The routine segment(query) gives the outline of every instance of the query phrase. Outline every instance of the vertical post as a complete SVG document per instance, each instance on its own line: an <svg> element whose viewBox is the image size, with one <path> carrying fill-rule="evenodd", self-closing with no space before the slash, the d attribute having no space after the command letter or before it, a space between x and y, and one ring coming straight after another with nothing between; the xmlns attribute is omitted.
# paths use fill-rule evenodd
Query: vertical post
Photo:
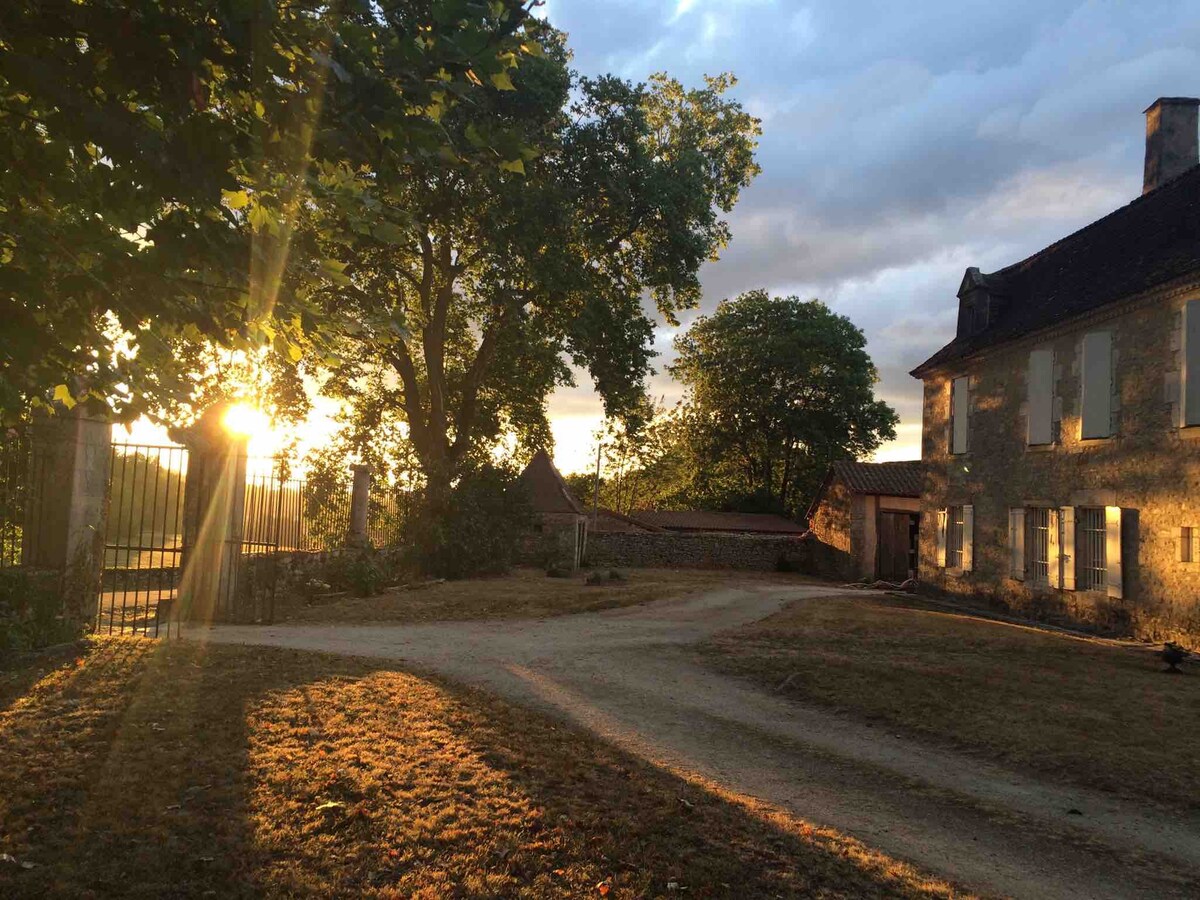
<svg viewBox="0 0 1200 900"><path fill-rule="evenodd" d="M347 545L353 547L364 547L369 545L368 524L369 499L371 484L371 474L369 465L360 465L352 466L353 478L348 531L346 539Z"/></svg>
<svg viewBox="0 0 1200 900"><path fill-rule="evenodd" d="M39 420L34 427L30 473L34 483L30 485L22 545L22 565L61 572L65 618L81 623L92 618L102 570L104 547L104 525L109 477L111 426L107 418L88 415L82 406Z"/></svg>
<svg viewBox="0 0 1200 900"><path fill-rule="evenodd" d="M231 434L222 421L228 405L219 404L208 410L183 438L189 452L188 469L184 492L182 575L179 588L180 618L195 622L211 622L219 615L228 615L238 599L238 580L242 549L247 459L246 455L247 437Z"/></svg>
<svg viewBox="0 0 1200 900"><path fill-rule="evenodd" d="M601 463L602 441L598 441L597 450L597 458L594 482L593 501L592 522L594 528L598 520L598 504Z"/></svg>

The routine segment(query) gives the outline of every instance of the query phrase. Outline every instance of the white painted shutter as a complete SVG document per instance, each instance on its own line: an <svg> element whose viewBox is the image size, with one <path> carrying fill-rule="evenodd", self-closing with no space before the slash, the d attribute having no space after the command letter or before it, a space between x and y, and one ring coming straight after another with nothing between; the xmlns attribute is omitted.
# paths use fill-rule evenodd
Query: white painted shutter
<svg viewBox="0 0 1200 900"><path fill-rule="evenodd" d="M1062 538L1060 549L1060 554L1062 565L1062 589L1072 591L1076 590L1075 543L1076 520L1074 507L1063 507L1060 511Z"/></svg>
<svg viewBox="0 0 1200 900"><path fill-rule="evenodd" d="M1114 598L1123 598L1121 543L1122 513L1121 507L1105 507L1106 535L1107 588L1108 596Z"/></svg>
<svg viewBox="0 0 1200 900"><path fill-rule="evenodd" d="M1052 443L1053 389L1053 351L1048 348L1031 351L1027 380L1027 441L1029 445L1044 445Z"/></svg>
<svg viewBox="0 0 1200 900"><path fill-rule="evenodd" d="M944 569L946 565L947 533L948 509L942 509L937 511L937 566Z"/></svg>
<svg viewBox="0 0 1200 900"><path fill-rule="evenodd" d="M1017 580L1024 580L1025 570L1024 552L1025 534L1025 510L1021 508L1011 508L1009 514L1010 577Z"/></svg>
<svg viewBox="0 0 1200 900"><path fill-rule="evenodd" d="M1083 439L1109 437L1111 432L1112 369L1111 332L1099 331L1086 334L1083 339L1082 388L1082 426L1081 435Z"/></svg>
<svg viewBox="0 0 1200 900"><path fill-rule="evenodd" d="M1184 305L1181 356L1183 361L1181 410L1182 414L1182 425L1187 426L1200 424L1200 300L1191 300Z"/></svg>
<svg viewBox="0 0 1200 900"><path fill-rule="evenodd" d="M962 571L967 572L972 571L973 567L973 506L967 505L962 507L963 515L962 560Z"/></svg>
<svg viewBox="0 0 1200 900"><path fill-rule="evenodd" d="M965 377L955 378L952 384L952 415L953 419L952 438L952 453L959 455L968 451L969 395L969 378Z"/></svg>
<svg viewBox="0 0 1200 900"><path fill-rule="evenodd" d="M1047 536L1047 555L1048 571L1047 576L1049 586L1055 589L1062 589L1061 566L1060 518L1059 510L1051 508L1047 512L1048 525Z"/></svg>

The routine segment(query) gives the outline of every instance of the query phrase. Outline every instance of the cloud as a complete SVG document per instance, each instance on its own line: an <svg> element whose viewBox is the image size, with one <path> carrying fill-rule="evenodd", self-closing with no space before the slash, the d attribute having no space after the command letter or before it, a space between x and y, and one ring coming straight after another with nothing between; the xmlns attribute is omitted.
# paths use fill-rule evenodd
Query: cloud
<svg viewBox="0 0 1200 900"><path fill-rule="evenodd" d="M881 375L879 393L901 411L902 427L889 455L919 453L920 386L906 374L952 335L957 285L968 264L991 270L1015 262L1133 199L1140 192L1143 130L1141 111L1159 96L1200 92L1200 8L1195 0L1149 0L1135 4L1029 1L937 0L919 4L704 0L611 0L603 4L559 4L548 7L549 20L568 31L577 69L590 75L611 70L638 81L661 68L693 84L704 74L733 70L740 80L735 95L765 123L759 158L763 170L730 217L734 239L719 261L703 268L704 313L722 299L753 288L819 297L863 327ZM669 361L669 336L658 342L660 368ZM572 411L587 403L586 389L569 400ZM661 374L651 387L658 392L672 387Z"/></svg>

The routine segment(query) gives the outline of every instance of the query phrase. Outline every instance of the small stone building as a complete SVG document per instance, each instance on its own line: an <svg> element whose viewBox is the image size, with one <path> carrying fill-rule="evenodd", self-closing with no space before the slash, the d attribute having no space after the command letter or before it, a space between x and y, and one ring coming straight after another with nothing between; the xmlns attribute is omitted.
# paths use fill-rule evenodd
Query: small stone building
<svg viewBox="0 0 1200 900"><path fill-rule="evenodd" d="M822 573L845 579L882 580L901 582L917 576L922 471L920 461L874 463L839 461L831 466L807 513L811 535L821 543L822 552L816 555Z"/></svg>
<svg viewBox="0 0 1200 900"><path fill-rule="evenodd" d="M920 544L920 580L946 592L999 600L1021 611L1126 628L1145 638L1200 638L1200 160L1197 98L1162 98L1147 109L1144 190L1133 202L1023 260L988 275L970 267L958 290L958 327L954 339L911 372L924 383L922 456L926 469Z"/></svg>
<svg viewBox="0 0 1200 900"><path fill-rule="evenodd" d="M526 492L534 513L533 532L524 538L521 555L524 562L541 565L564 565L574 569L582 564L586 552L588 529L588 517L584 508L573 495L547 453L539 449L518 479L518 487Z"/></svg>

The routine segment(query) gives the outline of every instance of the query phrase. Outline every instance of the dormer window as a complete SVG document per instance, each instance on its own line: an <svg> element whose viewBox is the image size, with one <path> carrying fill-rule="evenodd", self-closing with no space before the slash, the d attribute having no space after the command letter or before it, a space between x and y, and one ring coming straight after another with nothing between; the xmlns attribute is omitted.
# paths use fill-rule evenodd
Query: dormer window
<svg viewBox="0 0 1200 900"><path fill-rule="evenodd" d="M982 275L976 267L967 268L959 290L960 307L957 334L959 338L970 337L981 333L994 323L999 311L1000 298L996 295L987 276Z"/></svg>

